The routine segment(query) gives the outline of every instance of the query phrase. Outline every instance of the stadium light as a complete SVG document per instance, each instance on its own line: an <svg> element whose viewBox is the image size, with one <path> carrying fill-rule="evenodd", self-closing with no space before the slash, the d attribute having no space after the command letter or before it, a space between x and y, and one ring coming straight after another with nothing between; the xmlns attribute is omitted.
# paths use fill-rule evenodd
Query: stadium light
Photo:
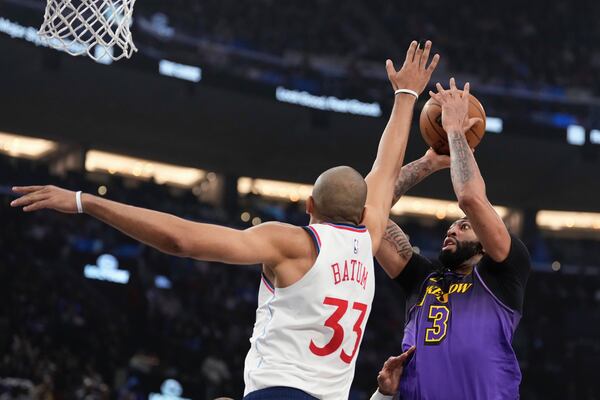
<svg viewBox="0 0 600 400"><path fill-rule="evenodd" d="M541 210L537 213L536 222L540 228L555 231L569 229L594 230L600 230L600 213L582 212L556 211L548 210Z"/></svg>
<svg viewBox="0 0 600 400"><path fill-rule="evenodd" d="M179 166L126 156L94 150L89 150L86 155L85 166L87 172L107 172L111 174L117 174L139 179L143 179L147 180L152 179L159 184L169 184L186 188L190 188L197 184L207 174L203 170L192 168Z"/></svg>
<svg viewBox="0 0 600 400"><path fill-rule="evenodd" d="M595 144L600 144L600 130L596 129L594 129L590 131L590 143Z"/></svg>
<svg viewBox="0 0 600 400"><path fill-rule="evenodd" d="M154 283L156 288L163 289L171 289L172 287L172 283L170 279L165 276L161 275L157 275L155 278Z"/></svg>
<svg viewBox="0 0 600 400"><path fill-rule="evenodd" d="M98 257L96 264L89 264L84 266L84 276L89 279L104 281L121 284L127 284L130 277L129 271L120 269L118 260L113 255L107 254L103 254Z"/></svg>
<svg viewBox="0 0 600 400"><path fill-rule="evenodd" d="M166 379L161 386L161 393L150 393L148 400L190 400L190 399L182 397L183 389L181 383L174 379Z"/></svg>
<svg viewBox="0 0 600 400"><path fill-rule="evenodd" d="M313 186L311 185L263 179L254 179L247 177L242 177L238 179L238 193L243 194L247 194L251 193L265 197L295 201L305 200L311 195Z"/></svg>
<svg viewBox="0 0 600 400"><path fill-rule="evenodd" d="M200 67L182 64L167 60L159 60L159 74L166 76L184 80L192 82L199 82L202 78L202 71Z"/></svg>
<svg viewBox="0 0 600 400"><path fill-rule="evenodd" d="M569 125L567 128L567 142L572 145L581 146L585 144L585 130L583 126L577 125Z"/></svg>
<svg viewBox="0 0 600 400"><path fill-rule="evenodd" d="M0 152L13 157L18 157L32 159L38 159L43 157L55 150L59 145L55 142L38 138L34 138L1 132L0 132Z"/></svg>
<svg viewBox="0 0 600 400"><path fill-rule="evenodd" d="M243 194L247 194L251 193L269 198L294 201L305 200L309 197L312 192L313 185L261 179L254 179L247 177L243 177L238 180L238 193ZM442 220L449 220L461 218L464 214L455 201L450 201L408 196L405 196L392 208L391 213L395 215L408 215L435 218ZM493 206L502 219L508 215L508 209L500 206Z"/></svg>
<svg viewBox="0 0 600 400"><path fill-rule="evenodd" d="M486 120L486 130L487 132L496 133L501 133L503 130L503 121L501 118L495 117L487 117Z"/></svg>
<svg viewBox="0 0 600 400"><path fill-rule="evenodd" d="M391 213L395 215L406 215L430 217L434 217L440 220L454 220L465 216L464 212L461 210L456 201L440 200L436 199L408 196L403 196L397 204L392 208ZM501 218L505 218L508 214L508 209L505 207L494 205L494 208Z"/></svg>

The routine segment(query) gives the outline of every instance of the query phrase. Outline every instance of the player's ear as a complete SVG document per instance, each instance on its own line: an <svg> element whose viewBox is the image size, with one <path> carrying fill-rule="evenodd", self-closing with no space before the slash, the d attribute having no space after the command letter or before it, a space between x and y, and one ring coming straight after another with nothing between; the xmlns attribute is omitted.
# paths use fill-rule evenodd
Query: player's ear
<svg viewBox="0 0 600 400"><path fill-rule="evenodd" d="M306 205L306 213L309 214L313 214L314 212L314 200L312 196L310 196L307 198Z"/></svg>

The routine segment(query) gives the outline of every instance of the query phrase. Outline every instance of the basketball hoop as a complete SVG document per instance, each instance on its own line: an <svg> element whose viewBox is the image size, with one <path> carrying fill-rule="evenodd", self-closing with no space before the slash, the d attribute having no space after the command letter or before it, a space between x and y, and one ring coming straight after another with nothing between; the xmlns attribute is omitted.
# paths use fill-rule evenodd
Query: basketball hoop
<svg viewBox="0 0 600 400"><path fill-rule="evenodd" d="M50 46L76 56L81 55L87 55L96 61L103 62L125 58L130 58L137 49L133 43L130 28L135 0L47 0L47 5L45 10L44 21L38 33Z"/></svg>

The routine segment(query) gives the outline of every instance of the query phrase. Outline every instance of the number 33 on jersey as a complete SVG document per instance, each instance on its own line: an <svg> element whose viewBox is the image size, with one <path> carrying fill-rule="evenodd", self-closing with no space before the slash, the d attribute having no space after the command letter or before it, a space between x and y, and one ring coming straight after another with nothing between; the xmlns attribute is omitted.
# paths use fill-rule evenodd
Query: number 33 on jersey
<svg viewBox="0 0 600 400"><path fill-rule="evenodd" d="M298 388L320 399L347 399L354 374L355 363L371 308L375 287L371 238L365 227L339 224L315 224L305 228L319 251L314 265L297 283L285 288L273 288L264 277L259 293L259 305L250 350L246 359L245 371L246 393L268 387L282 385Z"/></svg>

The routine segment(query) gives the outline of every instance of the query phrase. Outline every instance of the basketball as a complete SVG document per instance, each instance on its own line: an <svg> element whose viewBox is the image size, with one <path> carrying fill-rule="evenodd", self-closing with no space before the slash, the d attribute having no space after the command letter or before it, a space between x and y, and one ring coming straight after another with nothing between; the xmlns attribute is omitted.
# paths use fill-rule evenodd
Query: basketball
<svg viewBox="0 0 600 400"><path fill-rule="evenodd" d="M440 103L431 97L426 103L423 108L420 115L420 130L425 142L439 154L450 154L447 135L442 126L442 122L441 115L442 111ZM469 96L469 118L481 118L484 123L477 123L466 132L466 138L470 147L475 148L481 141L485 133L486 119L485 111L481 103L471 93Z"/></svg>

